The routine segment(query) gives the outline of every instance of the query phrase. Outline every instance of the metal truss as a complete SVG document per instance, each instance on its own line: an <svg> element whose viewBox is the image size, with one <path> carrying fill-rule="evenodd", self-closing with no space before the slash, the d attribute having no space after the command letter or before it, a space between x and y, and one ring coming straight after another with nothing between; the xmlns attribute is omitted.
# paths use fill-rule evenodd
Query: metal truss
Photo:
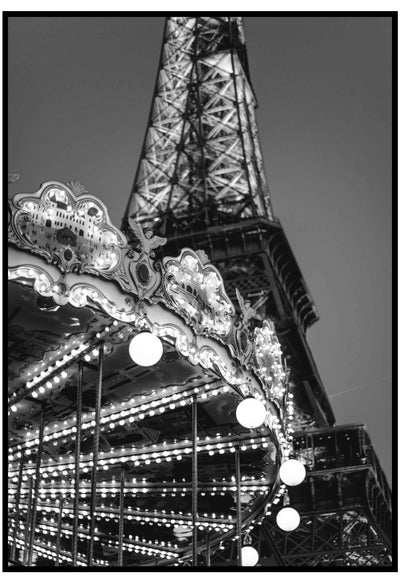
<svg viewBox="0 0 400 582"><path fill-rule="evenodd" d="M355 566L391 566L392 562L390 549L377 531L366 512L362 507L308 515L302 514L301 524L294 532L288 533L283 532L271 521L262 526L268 529L281 556L285 566L303 567L326 566L342 567Z"/></svg>
<svg viewBox="0 0 400 582"><path fill-rule="evenodd" d="M199 224L223 224L257 216L273 217L257 132L255 113L256 101L249 81L242 21L241 17L170 17L166 22L161 59L148 127L133 189L125 217L133 216L142 223L166 230L169 222L178 223L180 231L198 230Z"/></svg>
<svg viewBox="0 0 400 582"><path fill-rule="evenodd" d="M363 426L352 425L296 434L294 444L297 454L308 466L307 480L298 488L290 488L290 503L301 513L301 523L295 531L286 533L279 529L272 519L262 525L259 531L280 556L285 566L330 567L392 566L391 545L392 531L391 512L391 494L385 477Z"/></svg>

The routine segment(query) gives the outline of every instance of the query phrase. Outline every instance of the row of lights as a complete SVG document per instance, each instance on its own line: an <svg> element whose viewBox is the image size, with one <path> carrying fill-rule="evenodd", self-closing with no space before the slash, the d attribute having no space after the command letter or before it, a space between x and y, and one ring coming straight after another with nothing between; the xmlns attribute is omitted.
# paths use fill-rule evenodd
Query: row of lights
<svg viewBox="0 0 400 582"><path fill-rule="evenodd" d="M199 394L201 388L197 387L189 389L181 388L180 392L175 392L178 386L173 386L174 393L163 397L158 394L158 401L150 400L142 395L142 404L138 403L135 407L131 405L138 399L132 398L115 412L115 406L111 405L111 409L102 408L100 422L107 428L112 429L117 425L121 426L129 423L133 423L142 420L148 416L152 417L165 412L168 407L171 411L178 406L183 406L190 403L190 398L195 394ZM56 421L52 426L53 432L44 435L44 442L50 442L76 433L76 426L72 426L75 416L64 420L62 425L62 429L58 431L59 425ZM202 386L201 399L206 399L219 394L229 392L230 388L226 385L216 387L209 383ZM38 444L38 439L34 438L26 441L22 444L12 446L10 452L13 453L16 448L20 452L24 447L29 448ZM81 426L83 430L94 427L94 420L83 422ZM94 418L95 412L83 414L83 420L88 416ZM52 429L50 425L44 428L45 432ZM17 453L15 457L19 458L22 456ZM27 435L31 435L28 431Z"/></svg>
<svg viewBox="0 0 400 582"><path fill-rule="evenodd" d="M187 440L173 444L153 445L150 452L141 452L151 447L136 448L132 446L129 452L126 448L114 449L109 452L100 452L99 457L99 469L108 470L108 465L132 461L135 466L146 465L154 463L170 462L174 459L181 462L184 455L192 454L191 441ZM266 436L258 436L253 438L239 438L234 442L228 438L223 443L211 442L204 439L199 439L197 448L199 453L207 453L211 456L217 454L235 453L235 446L239 446L242 451L249 449L268 448L268 440ZM41 467L42 478L47 478L47 474L52 474L49 476L67 475L76 468L71 454L70 462L50 463L44 463ZM93 461L90 454L81 456L80 466L83 472L88 472L93 465ZM25 476L34 474L34 463L26 464L26 472ZM15 474L19 469L10 467L10 475ZM59 461L64 461L61 456Z"/></svg>
<svg viewBox="0 0 400 582"><path fill-rule="evenodd" d="M72 563L73 561L71 557L60 551L57 551L58 549L56 545L47 542L47 547L42 546L37 543L33 545L33 549L38 556L53 560L54 561L58 558L60 562ZM20 538L16 538L16 547L19 549L24 550L26 546L24 542ZM103 566L108 566L110 565L108 561L97 559L93 560L96 565ZM84 557L82 553L78 553L81 559L77 559L77 565L82 566L86 566L87 564L83 559Z"/></svg>
<svg viewBox="0 0 400 582"><path fill-rule="evenodd" d="M178 549L178 545L173 544L169 541L165 542L164 540L148 540L144 538L140 538L137 534L134 538L130 533L126 538L126 543L135 543L142 546L145 544L152 547L155 551L172 554L172 549ZM43 528L46 532L48 531L49 535L53 535L52 531L57 531L56 520L51 518L44 523L40 524L39 528ZM66 529L66 535L72 535L72 526L69 526L69 529ZM100 535L112 538L112 534L101 533ZM10 526L13 526L15 522L14 519L9 519ZM95 526L95 533L100 533L98 528ZM84 528L80 528L83 533L85 532ZM86 539L89 539L89 536L85 536ZM94 540L99 539L97 536ZM23 528L20 524L20 529Z"/></svg>
<svg viewBox="0 0 400 582"><path fill-rule="evenodd" d="M140 516L145 514L145 518L152 513L158 519L167 516L173 517L176 520L190 520L192 517L190 512L185 514L181 511L176 512L172 511L168 512L162 508L159 512L145 508L128 506L124 509L132 513L127 515ZM214 520L218 523L231 523L234 518L230 515L221 515L218 517L214 512L210 515L204 513L197 516L202 520L210 519ZM102 516L103 514L113 518L118 518L120 517L112 512L112 507L107 507L103 504L96 507L96 512ZM49 498L40 506L45 511L49 511L58 510L58 506L52 504ZM82 509L79 515L82 518L90 514L89 508L89 504L83 503L80 507L87 507L88 509ZM73 514L72 510L67 507L63 510L68 514ZM9 507L13 508L14 504L10 502ZM27 503L22 503L21 506L27 506ZM118 511L117 506L114 511ZM106 510L110 510L107 515Z"/></svg>
<svg viewBox="0 0 400 582"><path fill-rule="evenodd" d="M158 514L142 515L150 512L147 510L136 510L131 507L125 507L124 518L129 521L134 521L141 525L155 525L162 527L172 528L176 525L183 525L191 520L191 514L186 515L162 512ZM222 521L218 518L204 517L199 514L196 524L200 530L213 530L226 533L236 528L232 516L225 517ZM118 507L115 514L109 509L101 506L96 509L95 521L100 521L104 520L107 522L112 521L119 522ZM59 507L51 505L51 499L46 499L44 504L38 502L37 509L47 513L57 513ZM85 510L81 507L77 518L81 520L90 519L90 509ZM66 517L74 518L74 510L65 507L62 514ZM21 508L27 508L27 503L20 503ZM14 503L9 504L10 509L14 508ZM83 504L83 507L88 506L87 504Z"/></svg>
<svg viewBox="0 0 400 582"><path fill-rule="evenodd" d="M98 348L91 346L86 343L78 345L80 340L76 339L72 342L76 345L61 356L61 351L57 352L58 358L53 365L49 365L45 368L36 376L26 382L25 387L26 391L19 399L23 398L28 394L35 398L41 394L45 393L46 389L51 389L57 387L62 379L65 379L69 376L64 368L70 366L83 356L85 361L90 361L91 357L98 357ZM96 338L90 338L85 341L90 343L92 339L95 341L100 339L108 334L113 326L118 327L118 323L115 319L111 327L106 325L102 331L96 333ZM18 397L15 393L14 397L9 400L12 412L16 412L18 409L15 403ZM106 354L111 352L111 346L105 344L104 349Z"/></svg>
<svg viewBox="0 0 400 582"><path fill-rule="evenodd" d="M169 495L173 497L179 494L182 496L189 494L187 487L180 488L174 487L134 487L124 486L125 493L143 494L161 493L162 498ZM60 492L73 498L76 496L72 485L68 486L60 486L48 485L48 487L39 487L39 494L42 498L49 494L52 497L56 497ZM213 496L218 495L223 496L232 491L236 491L236 485L229 486L209 487L202 485L199 492L203 496L209 495ZM102 487L100 482L97 487L97 492L101 497L114 496L119 494L119 489L116 487ZM241 484L241 491L252 493L261 492L267 492L269 487L261 484L250 486ZM90 486L84 487L80 486L80 497L84 498L90 494ZM16 495L16 490L11 488L9 494L11 498ZM26 492L25 487L21 487L21 496Z"/></svg>
<svg viewBox="0 0 400 582"><path fill-rule="evenodd" d="M177 552L173 552L166 549L159 549L156 547L152 547L140 545L131 541L132 536L128 536L131 538L123 543L123 549L139 553L151 555L157 555L161 558L173 558L178 556ZM35 532L53 537L57 535L58 529L56 525L49 525L44 523L39 525L35 528ZM68 538L72 537L73 533L72 529L63 529L61 533L61 537ZM90 540L90 535L81 530L78 534L78 538L85 540ZM118 547L118 543L107 542L107 547ZM9 520L11 527L16 522L12 519ZM94 541L98 541L100 540L99 536L94 536ZM153 545L158 545L161 543L154 540ZM19 531L23 532L25 528L20 526ZM103 536L110 537L108 534L100 534ZM98 532L98 528L96 528L94 532ZM165 542L161 542L162 545L165 545Z"/></svg>

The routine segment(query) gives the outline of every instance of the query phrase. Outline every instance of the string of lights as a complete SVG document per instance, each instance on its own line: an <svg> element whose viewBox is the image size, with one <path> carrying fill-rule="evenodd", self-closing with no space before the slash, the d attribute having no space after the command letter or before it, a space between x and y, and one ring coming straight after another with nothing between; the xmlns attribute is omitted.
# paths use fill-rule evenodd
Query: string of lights
<svg viewBox="0 0 400 582"><path fill-rule="evenodd" d="M154 444L150 446L138 447L133 446L129 447L114 448L99 453L99 469L108 470L110 465L132 461L135 466L146 465L153 463L171 462L172 460L181 461L184 456L191 455L191 442L188 438L181 442ZM234 453L235 447L239 445L241 450L265 448L269 447L269 439L266 435L255 436L250 438L244 434L217 437L213 439L209 437L202 439L198 436L198 453L206 453L210 456L217 454ZM73 457L71 454L66 460L62 455L56 460L42 463L41 468L42 477L65 475L72 475L74 468ZM93 463L90 455L81 454L81 472L88 472ZM27 462L25 478L29 475L34 474L34 463ZM11 464L8 471L12 477L17 473L18 469Z"/></svg>
<svg viewBox="0 0 400 582"><path fill-rule="evenodd" d="M112 403L101 409L101 417L100 421L105 431L114 429L117 423L121 426L138 422L146 418L162 414L169 410L173 410L178 406L185 406L190 404L190 398L195 394L201 393L200 398L204 400L225 392L230 392L230 387L215 379L196 387L178 386L165 387L160 391L155 391L148 395L144 394L138 397L133 397L117 406ZM76 416L72 415L61 421L54 421L44 427L45 434L44 441L49 442L76 434ZM14 450L16 458L21 458L23 449L28 449L38 444L38 438L31 438L32 432L28 430L26 434L28 438L22 443L11 446L9 450L11 457ZM87 412L82 415L83 420L92 419L81 424L81 430L87 430L94 427L94 412Z"/></svg>
<svg viewBox="0 0 400 582"><path fill-rule="evenodd" d="M143 554L158 556L161 558L173 558L178 556L179 554L169 549L173 547L178 548L174 546L169 542L155 540L151 541L146 539L139 540L139 535L134 538L129 534L128 539L124 540L123 545L125 550ZM53 537L57 536L57 531L56 520L48 520L36 526L35 532ZM109 547L118 547L116 541L117 536L101 532L96 528L96 532L95 541L101 541ZM70 539L73 535L73 530L71 526L64 523L61 535L62 538ZM84 540L88 540L90 536L88 535L89 529L80 527L78 531L78 538ZM20 534L25 533L25 526L20 524L19 529ZM12 527L15 524L14 520L10 518L9 523Z"/></svg>

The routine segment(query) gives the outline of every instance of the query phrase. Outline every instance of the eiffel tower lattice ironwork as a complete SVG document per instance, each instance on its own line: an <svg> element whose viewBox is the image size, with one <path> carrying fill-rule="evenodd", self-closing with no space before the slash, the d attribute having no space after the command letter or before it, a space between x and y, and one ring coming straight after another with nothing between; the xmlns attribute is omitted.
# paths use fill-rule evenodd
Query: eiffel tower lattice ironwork
<svg viewBox="0 0 400 582"><path fill-rule="evenodd" d="M169 18L166 25L162 57L147 135L135 182L135 187L127 213L133 214L143 222L153 223L154 219L166 221L168 232L174 226L180 230L198 230L198 224L222 224L256 216L273 218L267 186L262 168L262 162L254 115L255 98L249 83L242 23L240 19Z"/></svg>
<svg viewBox="0 0 400 582"><path fill-rule="evenodd" d="M302 526L295 532L282 534L271 518L256 527L254 531L262 557L260 565L305 566L391 566L391 493L364 427L356 426L336 427L332 410L305 336L307 328L318 319L317 312L280 222L273 214L263 164L255 116L256 101L249 74L242 17L191 17L167 17L155 91L141 157L123 225L129 236L127 219L132 216L144 226L169 238L163 250L167 256L186 246L204 251L223 274L227 290L232 300L236 302L236 289L255 306L259 314L273 318L291 376L291 388L295 398L296 447L298 456L304 459L308 469L306 483L296 491L290 491L290 501L302 514ZM228 550L216 552L214 562L229 563L232 558Z"/></svg>

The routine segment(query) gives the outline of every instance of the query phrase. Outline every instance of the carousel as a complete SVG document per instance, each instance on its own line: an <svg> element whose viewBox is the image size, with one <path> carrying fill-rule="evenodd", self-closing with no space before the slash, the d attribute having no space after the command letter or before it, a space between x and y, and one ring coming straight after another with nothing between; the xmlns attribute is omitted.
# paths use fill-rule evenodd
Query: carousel
<svg viewBox="0 0 400 582"><path fill-rule="evenodd" d="M259 321L255 309L237 293L240 310L238 314L224 289L224 281L204 252L183 248L177 257L163 256L162 248L167 241L130 220L131 241L111 223L105 205L78 183L46 182L36 193L15 195L9 202L8 233L8 294L9 298L8 471L8 564L14 568L195 567L255 567L261 564L254 528L265 519L273 519L284 532L296 529L300 515L290 505L287 489L303 482L305 466L293 456L293 397L289 389L288 374L272 321ZM221 551L231 547L229 561L221 562Z"/></svg>

